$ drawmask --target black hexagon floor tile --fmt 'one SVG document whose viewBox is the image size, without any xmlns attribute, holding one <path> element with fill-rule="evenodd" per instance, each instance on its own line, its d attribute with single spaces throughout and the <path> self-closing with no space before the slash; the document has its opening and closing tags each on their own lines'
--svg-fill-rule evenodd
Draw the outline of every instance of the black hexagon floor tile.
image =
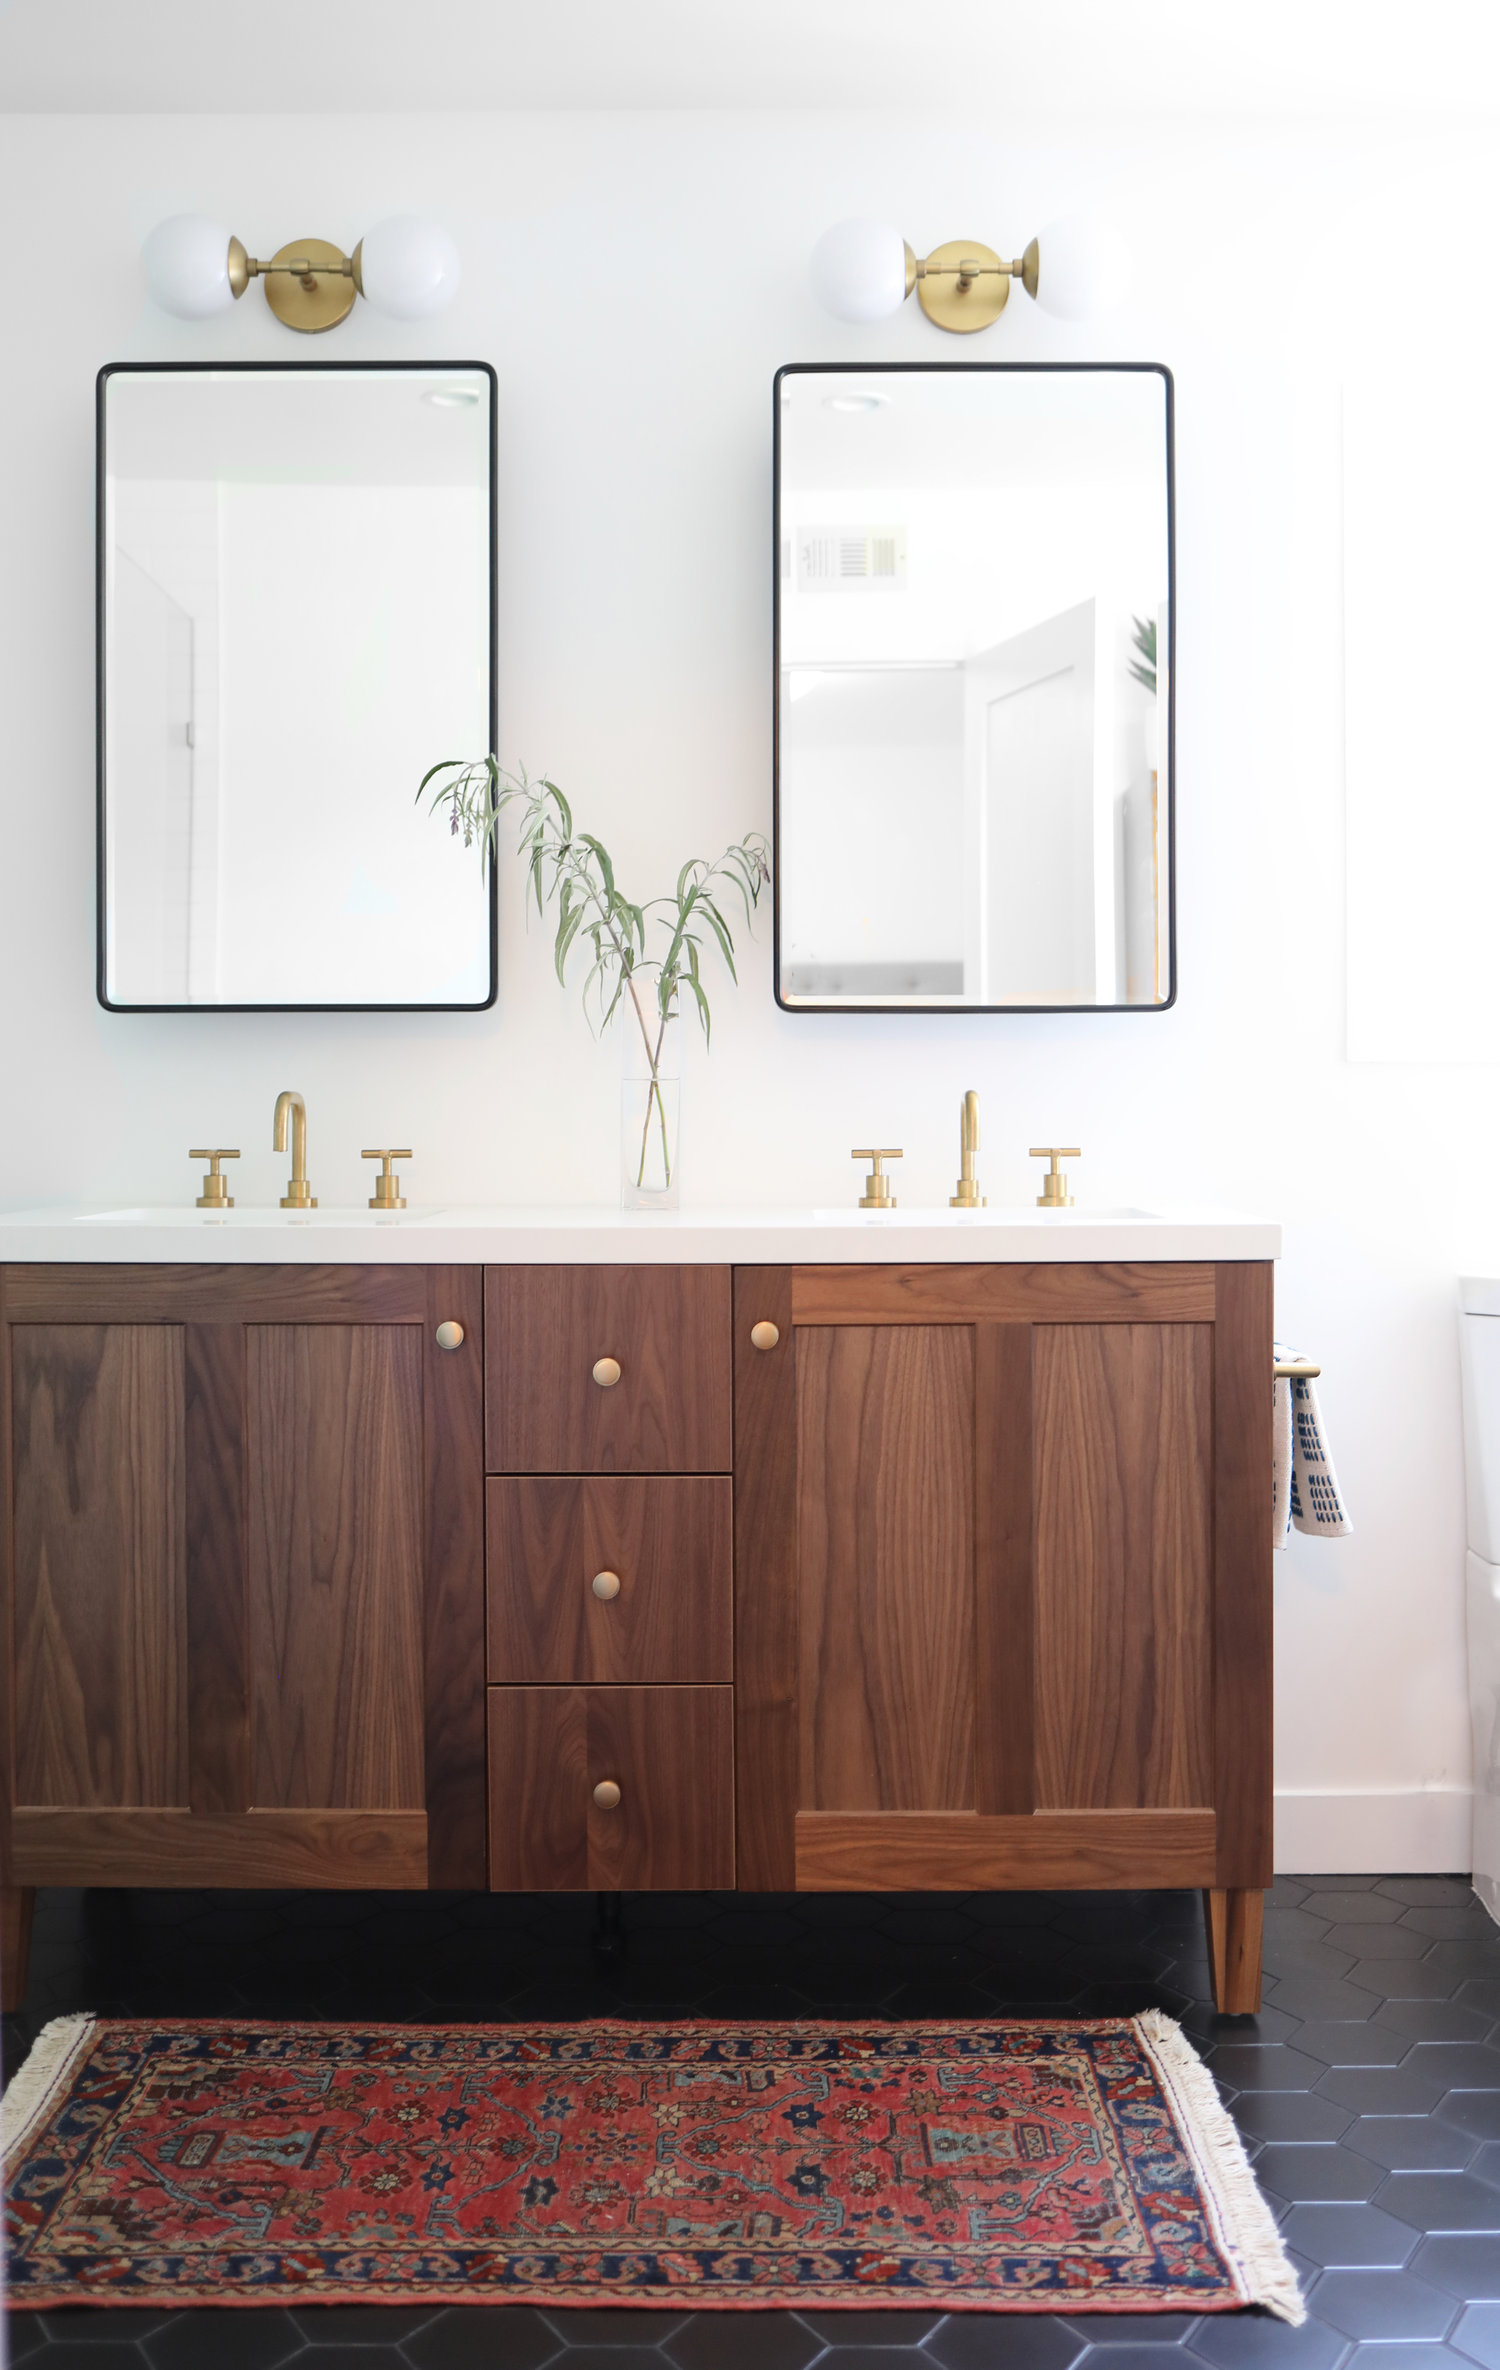
<svg viewBox="0 0 1500 2370">
<path fill-rule="evenodd" d="M 1480 2366 L 1480 2370 L 1500 2370 L 1500 2304 L 1480 2304 L 1467 2305 L 1452 2332 L 1452 2341 L 1461 2353 Z"/>
<path fill-rule="evenodd" d="M 12 2069 L 46 2018 L 81 2005 L 112 2013 L 372 2015 L 371 1966 L 386 2010 L 417 2022 L 461 2016 L 964 2014 L 979 2016 L 1105 2012 L 1167 1999 L 1213 2064 L 1310 2290 L 1310 2320 L 1297 2331 L 1259 2312 L 1184 2316 L 668 2314 L 463 2307 L 382 2316 L 380 2309 L 11 2316 L 15 2359 L 45 2370 L 333 2370 L 779 2370 L 1257 2370 L 1500 2369 L 1500 2239 L 1482 2221 L 1497 2187 L 1500 2135 L 1500 1938 L 1457 1878 L 1279 1878 L 1271 1900 L 1268 1999 L 1260 2019 L 1219 2020 L 1207 1998 L 1199 1903 L 1189 1895 L 1064 1896 L 650 1896 L 627 1902 L 615 1953 L 595 1950 L 595 1905 L 585 1897 L 44 1893 L 39 1904 L 33 1997 L 25 2015 L 4 2020 L 3 2061 Z M 1316 1945 L 1350 1972 L 1332 1976 L 1287 1962 Z"/>
<path fill-rule="evenodd" d="M 1359 2151 L 1393 2172 L 1428 2171 L 1457 2172 L 1469 2169 L 1480 2144 L 1474 2137 L 1433 2117 L 1394 2116 L 1390 2117 L 1364 2116 L 1356 2123 Z"/>
</svg>

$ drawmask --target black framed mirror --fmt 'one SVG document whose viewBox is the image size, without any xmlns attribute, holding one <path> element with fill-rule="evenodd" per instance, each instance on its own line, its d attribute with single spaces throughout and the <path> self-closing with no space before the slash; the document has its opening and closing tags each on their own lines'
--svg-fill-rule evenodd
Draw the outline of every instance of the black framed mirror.
<svg viewBox="0 0 1500 2370">
<path fill-rule="evenodd" d="M 775 376 L 775 726 L 776 998 L 786 1010 L 1163 1010 L 1175 999 L 1173 711 L 1173 392 L 1170 372 L 1155 364 L 788 365 Z"/>
<path fill-rule="evenodd" d="M 98 377 L 98 997 L 110 1011 L 481 1009 L 496 999 L 495 879 L 455 860 L 443 827 L 414 803 L 418 780 L 434 761 L 496 747 L 495 375 L 487 363 L 307 363 L 110 364 Z"/>
</svg>

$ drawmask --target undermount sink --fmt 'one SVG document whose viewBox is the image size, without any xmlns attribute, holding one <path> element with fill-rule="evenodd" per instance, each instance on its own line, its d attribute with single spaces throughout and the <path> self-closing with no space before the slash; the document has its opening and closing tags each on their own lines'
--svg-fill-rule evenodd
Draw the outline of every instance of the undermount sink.
<svg viewBox="0 0 1500 2370">
<path fill-rule="evenodd" d="M 999 1224 L 1009 1227 L 1031 1224 L 1054 1226 L 1072 1223 L 1098 1224 L 1130 1221 L 1160 1223 L 1161 1213 L 1134 1206 L 1098 1207 L 1091 1205 L 1066 1209 L 1043 1209 L 1034 1205 L 998 1205 L 974 1210 L 947 1206 L 929 1207 L 900 1204 L 888 1210 L 865 1210 L 857 1207 L 819 1208 L 813 1212 L 816 1221 L 823 1224 L 944 1225 L 970 1229 Z"/>
<path fill-rule="evenodd" d="M 227 1211 L 202 1210 L 194 1205 L 175 1206 L 140 1206 L 76 1213 L 69 1222 L 79 1225 L 198 1225 L 215 1227 L 266 1226 L 384 1226 L 431 1219 L 445 1214 L 440 1210 L 425 1207 L 404 1212 L 376 1212 L 363 1205 L 322 1207 L 309 1210 L 283 1209 L 279 1206 L 238 1206 Z"/>
</svg>

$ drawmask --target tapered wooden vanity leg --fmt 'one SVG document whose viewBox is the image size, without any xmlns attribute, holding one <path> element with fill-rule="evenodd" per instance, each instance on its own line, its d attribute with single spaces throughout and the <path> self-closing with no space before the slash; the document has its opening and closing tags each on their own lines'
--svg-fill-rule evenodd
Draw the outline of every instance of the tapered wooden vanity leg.
<svg viewBox="0 0 1500 2370">
<path fill-rule="evenodd" d="M 26 1988 L 31 1934 L 35 1897 L 35 1887 L 0 1887 L 0 2002 L 8 2012 L 22 2007 Z"/>
<path fill-rule="evenodd" d="M 1221 2015 L 1252 2015 L 1259 2012 L 1261 2002 L 1264 1893 L 1258 1889 L 1205 1888 L 1203 1898 L 1214 2002 Z"/>
</svg>

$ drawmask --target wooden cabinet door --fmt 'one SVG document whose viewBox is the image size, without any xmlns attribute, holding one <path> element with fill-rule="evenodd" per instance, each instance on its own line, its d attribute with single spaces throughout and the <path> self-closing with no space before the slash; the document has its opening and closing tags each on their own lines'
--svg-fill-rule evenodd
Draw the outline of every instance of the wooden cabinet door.
<svg viewBox="0 0 1500 2370">
<path fill-rule="evenodd" d="M 1169 1885 L 1251 1888 L 1270 1882 L 1270 1268 L 1261 1264 L 1092 1266 L 740 1269 L 735 1278 L 737 1867 L 741 1889 Z M 775 1348 L 756 1351 L 750 1328 L 765 1318 L 780 1328 Z"/>
<path fill-rule="evenodd" d="M 12 1267 L 0 1275 L 0 1453 L 4 1459 L 5 1734 L 3 1780 L 9 1808 L 7 1883 L 475 1886 L 485 1881 L 480 1275 L 473 1268 Z M 465 1345 L 444 1353 L 433 1333 L 450 1316 L 465 1325 Z"/>
</svg>

